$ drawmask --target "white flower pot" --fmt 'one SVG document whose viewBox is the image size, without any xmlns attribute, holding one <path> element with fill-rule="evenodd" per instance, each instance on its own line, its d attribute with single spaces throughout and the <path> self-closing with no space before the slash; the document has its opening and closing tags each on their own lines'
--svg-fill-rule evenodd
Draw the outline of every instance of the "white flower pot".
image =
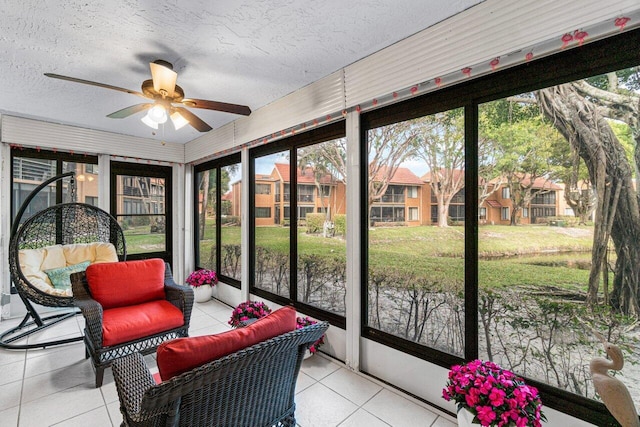
<svg viewBox="0 0 640 427">
<path fill-rule="evenodd" d="M 480 425 L 476 423 L 472 423 L 474 416 L 472 413 L 465 408 L 462 408 L 458 410 L 457 414 L 457 418 L 458 426 L 461 427 L 469 427 L 478 426 Z"/>
<path fill-rule="evenodd" d="M 210 285 L 201 285 L 203 286 L 193 287 L 194 293 L 194 298 L 196 302 L 201 303 L 206 302 L 210 300 L 212 296 L 212 286 Z"/>
</svg>

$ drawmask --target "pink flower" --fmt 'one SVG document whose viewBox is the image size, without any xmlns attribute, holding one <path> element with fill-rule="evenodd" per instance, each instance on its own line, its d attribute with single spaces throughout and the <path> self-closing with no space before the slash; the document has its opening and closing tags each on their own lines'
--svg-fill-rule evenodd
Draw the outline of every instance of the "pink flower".
<svg viewBox="0 0 640 427">
<path fill-rule="evenodd" d="M 483 426 L 490 426 L 492 422 L 496 419 L 496 414 L 491 406 L 478 406 L 476 409 L 478 418 Z"/>
<path fill-rule="evenodd" d="M 244 322 L 250 319 L 259 319 L 271 313 L 271 309 L 265 304 L 261 302 L 247 301 L 238 305 L 232 312 L 231 318 L 228 323 L 233 327 L 239 327 L 244 326 Z"/>
<path fill-rule="evenodd" d="M 497 388 L 493 388 L 490 393 L 489 396 L 489 400 L 494 407 L 497 406 L 501 406 L 504 402 L 506 394 L 503 390 Z"/>
<path fill-rule="evenodd" d="M 470 407 L 474 407 L 479 403 L 480 399 L 480 393 L 478 389 L 473 388 L 469 390 L 469 394 L 465 395 L 465 400 L 468 406 Z"/>
<path fill-rule="evenodd" d="M 449 401 L 453 400 L 459 407 L 465 407 L 475 414 L 477 418 L 483 426 L 493 427 L 532 426 L 541 426 L 541 420 L 546 420 L 541 410 L 541 404 L 537 389 L 526 384 L 522 378 L 490 361 L 475 360 L 463 365 L 456 365 L 450 369 L 446 386 L 443 390 L 443 398 Z"/>
</svg>

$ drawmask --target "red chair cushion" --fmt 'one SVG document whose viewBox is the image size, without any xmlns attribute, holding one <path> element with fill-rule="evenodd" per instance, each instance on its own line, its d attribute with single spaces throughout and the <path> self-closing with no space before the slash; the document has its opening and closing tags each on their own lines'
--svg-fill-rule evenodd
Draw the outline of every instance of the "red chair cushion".
<svg viewBox="0 0 640 427">
<path fill-rule="evenodd" d="M 296 329 L 296 310 L 291 307 L 283 307 L 246 327 L 208 336 L 181 338 L 162 343 L 157 350 L 157 363 L 160 375 L 163 381 L 167 380 L 204 364 L 279 335 L 292 331 Z"/>
<path fill-rule="evenodd" d="M 166 300 L 158 300 L 125 307 L 121 307 L 104 310 L 103 315 L 103 346 L 111 346 L 131 341 L 156 334 L 165 331 L 179 327 L 184 325 L 184 317 L 181 310 Z"/>
<path fill-rule="evenodd" d="M 129 306 L 156 300 L 165 299 L 164 284 L 165 265 L 163 260 L 159 259 L 142 260 L 106 263 L 94 263 L 87 268 L 86 274 L 89 290 L 93 299 L 97 301 L 106 309 Z"/>
</svg>

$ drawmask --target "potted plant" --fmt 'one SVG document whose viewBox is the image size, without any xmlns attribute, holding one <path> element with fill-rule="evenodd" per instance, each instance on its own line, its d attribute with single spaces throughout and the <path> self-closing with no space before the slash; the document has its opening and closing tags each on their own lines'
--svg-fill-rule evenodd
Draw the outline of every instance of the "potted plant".
<svg viewBox="0 0 640 427">
<path fill-rule="evenodd" d="M 232 314 L 228 324 L 235 328 L 246 326 L 246 325 L 271 313 L 271 310 L 265 303 L 257 301 L 247 301 L 239 304 L 232 312 Z"/>
<path fill-rule="evenodd" d="M 541 421 L 547 421 L 541 410 L 542 404 L 536 388 L 527 385 L 522 378 L 490 361 L 475 360 L 464 365 L 456 365 L 451 368 L 446 386 L 442 391 L 444 400 L 455 401 L 458 407 L 458 426 L 473 424 L 492 427 L 505 426 L 505 427 L 542 426 Z"/>
<path fill-rule="evenodd" d="M 324 343 L 324 333 L 319 339 L 310 346 L 306 353 L 305 358 L 309 357 L 315 353 Z M 306 326 L 312 325 L 318 322 L 308 317 L 297 317 L 296 322 L 296 329 L 300 329 Z"/>
<path fill-rule="evenodd" d="M 205 302 L 211 299 L 213 287 L 219 281 L 215 271 L 206 269 L 201 269 L 193 272 L 186 278 L 186 283 L 194 289 L 194 298 L 196 302 Z"/>
</svg>

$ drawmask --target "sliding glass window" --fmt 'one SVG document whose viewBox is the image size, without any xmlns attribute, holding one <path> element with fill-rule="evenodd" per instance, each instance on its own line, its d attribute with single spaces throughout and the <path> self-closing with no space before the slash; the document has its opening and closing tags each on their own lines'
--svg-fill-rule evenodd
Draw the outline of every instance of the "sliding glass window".
<svg viewBox="0 0 640 427">
<path fill-rule="evenodd" d="M 541 390 L 543 404 L 600 426 L 613 422 L 595 390 L 589 362 L 605 355 L 605 341 L 619 348 L 625 362 L 621 377 L 635 402 L 640 402 L 638 345 L 640 336 L 637 320 L 640 309 L 640 198 L 637 185 L 640 103 L 640 76 L 637 53 L 640 48 L 640 29 L 631 34 L 614 37 L 367 113 L 361 116 L 362 137 L 368 147 L 362 158 L 362 215 L 367 221 L 362 240 L 365 320 L 363 336 L 448 368 L 453 364 L 478 358 L 491 360 L 521 375 Z"/>
<path fill-rule="evenodd" d="M 239 287 L 242 278 L 241 271 L 241 223 L 242 167 L 239 153 L 234 155 L 219 159 L 196 166 L 195 171 L 194 184 L 196 207 L 195 211 L 196 255 L 196 267 L 211 269 L 217 271 L 221 279 L 226 283 Z"/>
<path fill-rule="evenodd" d="M 465 343 L 464 324 L 464 279 L 465 231 L 464 227 L 465 127 L 464 108 L 453 108 L 397 122 L 367 128 L 364 135 L 367 142 L 367 174 L 364 178 L 367 221 L 367 312 L 366 325 L 403 341 L 430 347 L 460 357 L 464 356 Z"/>
<path fill-rule="evenodd" d="M 299 310 L 314 316 L 324 318 L 339 326 L 344 326 L 346 287 L 346 148 L 344 134 L 344 123 L 337 123 L 294 136 L 276 143 L 256 148 L 251 151 L 251 225 L 252 259 L 253 273 L 252 292 L 283 304 L 294 304 Z"/>
</svg>

